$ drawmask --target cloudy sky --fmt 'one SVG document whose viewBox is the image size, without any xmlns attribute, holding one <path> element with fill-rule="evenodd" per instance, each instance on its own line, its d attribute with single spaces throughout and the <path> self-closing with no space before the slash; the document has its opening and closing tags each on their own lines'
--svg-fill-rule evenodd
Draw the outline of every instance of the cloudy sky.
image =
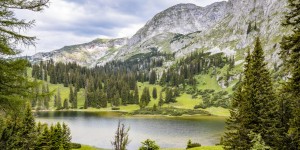
<svg viewBox="0 0 300 150">
<path fill-rule="evenodd" d="M 42 12 L 17 11 L 17 16 L 21 19 L 32 20 L 36 20 L 35 27 L 26 32 L 26 34 L 37 36 L 36 47 L 25 47 L 23 55 L 31 55 L 38 52 L 44 52 L 58 49 L 66 45 L 69 45 L 85 43 L 97 38 L 108 38 L 129 37 L 131 36 L 156 14 L 174 5 L 181 3 L 193 3 L 199 6 L 205 6 L 221 0 L 50 0 L 49 8 L 47 8 Z"/>
</svg>

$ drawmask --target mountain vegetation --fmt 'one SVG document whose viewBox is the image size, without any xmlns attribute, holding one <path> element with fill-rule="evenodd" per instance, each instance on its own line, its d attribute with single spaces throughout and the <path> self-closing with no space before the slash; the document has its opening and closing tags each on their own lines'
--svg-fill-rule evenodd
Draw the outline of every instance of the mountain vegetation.
<svg viewBox="0 0 300 150">
<path fill-rule="evenodd" d="M 36 123 L 31 108 L 37 111 L 44 110 L 92 109 L 108 111 L 109 109 L 119 111 L 123 108 L 131 108 L 130 114 L 182 116 L 180 115 L 213 115 L 208 110 L 214 107 L 230 110 L 230 115 L 226 122 L 227 129 L 220 143 L 224 149 L 280 149 L 295 150 L 300 149 L 300 19 L 300 0 L 287 0 L 288 10 L 281 26 L 275 24 L 273 30 L 270 25 L 277 20 L 283 14 L 283 0 L 277 0 L 272 3 L 268 1 L 254 1 L 254 8 L 247 5 L 239 14 L 235 14 L 241 2 L 233 0 L 227 2 L 221 2 L 202 8 L 192 5 L 177 5 L 158 14 L 141 29 L 131 39 L 95 40 L 91 44 L 104 43 L 106 49 L 104 55 L 94 62 L 59 61 L 54 57 L 41 62 L 39 58 L 30 62 L 21 58 L 14 59 L 0 57 L 0 149 L 6 150 L 15 149 L 71 149 L 75 144 L 71 144 L 71 133 L 67 125 L 58 123 L 51 125 Z M 18 44 L 33 45 L 35 37 L 26 36 L 14 31 L 32 27 L 33 21 L 28 22 L 15 18 L 14 9 L 24 9 L 38 12 L 47 7 L 48 0 L 31 0 L 13 1 L 0 1 L 0 56 L 15 56 L 19 52 L 15 49 Z M 119 122 L 112 144 L 116 150 L 125 150 L 129 142 L 129 129 Z M 193 21 L 194 30 L 187 28 L 178 29 L 174 22 L 165 25 L 172 13 L 179 14 L 184 21 Z M 141 149 L 160 149 L 154 141 L 148 139 L 142 143 Z M 90 44 L 86 44 L 63 48 L 62 51 L 72 53 L 75 46 L 76 52 Z M 188 141 L 187 148 L 199 147 L 201 144 Z M 151 28 L 159 19 L 161 23 L 157 30 Z M 208 12 L 209 16 L 197 16 L 201 11 Z M 185 12 L 186 8 L 193 10 L 188 17 Z M 280 49 L 279 58 L 274 53 Z M 247 0 L 244 5 L 253 3 Z M 219 35 L 220 31 L 224 31 L 224 35 Z M 180 14 L 175 10 L 182 9 Z M 285 36 L 282 31 L 288 31 Z M 198 22 L 203 24 L 197 27 Z M 205 19 L 209 21 L 204 25 Z M 198 17 L 196 22 L 193 17 Z"/>
</svg>

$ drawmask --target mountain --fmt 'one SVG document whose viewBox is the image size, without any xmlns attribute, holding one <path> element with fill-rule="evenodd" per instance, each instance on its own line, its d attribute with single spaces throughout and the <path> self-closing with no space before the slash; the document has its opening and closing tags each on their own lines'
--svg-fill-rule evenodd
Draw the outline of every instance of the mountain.
<svg viewBox="0 0 300 150">
<path fill-rule="evenodd" d="M 150 20 L 134 35 L 130 38 L 112 39 L 110 40 L 98 39 L 86 44 L 67 46 L 61 49 L 46 53 L 39 53 L 31 57 L 34 61 L 52 58 L 56 61 L 70 62 L 75 61 L 81 65 L 88 66 L 102 65 L 112 60 L 126 60 L 132 57 L 146 54 L 154 50 L 165 53 L 174 53 L 176 59 L 181 58 L 195 51 L 202 51 L 214 53 L 223 53 L 229 56 L 235 56 L 236 65 L 243 63 L 246 50 L 253 47 L 253 40 L 258 36 L 261 38 L 268 62 L 270 62 L 270 66 L 274 66 L 279 61 L 278 52 L 281 45 L 277 44 L 281 41 L 282 35 L 287 29 L 281 27 L 282 15 L 285 10 L 286 3 L 285 0 L 230 0 L 227 2 L 220 2 L 214 3 L 205 7 L 200 7 L 193 4 L 179 4 L 171 7 L 157 14 Z M 167 67 L 176 61 L 163 64 Z"/>
<path fill-rule="evenodd" d="M 52 59 L 56 62 L 76 62 L 80 65 L 85 66 L 92 66 L 104 64 L 114 59 L 114 58 L 117 53 L 119 48 L 122 47 L 128 43 L 128 38 L 121 38 L 117 39 L 97 39 L 92 41 L 88 43 L 80 44 L 78 45 L 66 46 L 60 49 L 49 52 L 43 53 L 38 53 L 29 58 L 33 62 L 37 62 L 43 60 L 47 60 Z"/>
</svg>

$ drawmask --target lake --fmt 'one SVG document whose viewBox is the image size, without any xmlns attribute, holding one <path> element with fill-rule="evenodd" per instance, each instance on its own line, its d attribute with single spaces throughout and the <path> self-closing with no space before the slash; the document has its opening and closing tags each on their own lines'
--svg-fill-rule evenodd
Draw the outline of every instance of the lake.
<svg viewBox="0 0 300 150">
<path fill-rule="evenodd" d="M 158 145 L 162 148 L 185 148 L 188 140 L 190 139 L 194 142 L 200 143 L 203 145 L 214 145 L 219 142 L 221 135 L 224 131 L 225 127 L 225 119 L 216 117 L 207 116 L 194 118 L 194 117 L 189 118 L 177 117 L 122 117 L 120 113 L 108 112 L 91 112 L 69 111 L 59 111 L 55 112 L 36 112 L 37 116 L 36 120 L 45 123 L 50 124 L 58 122 L 65 122 L 70 127 L 72 135 L 72 142 L 104 148 L 112 148 L 111 143 L 113 139 L 119 120 L 126 125 L 130 127 L 129 136 L 131 141 L 128 147 L 129 150 L 137 149 L 141 146 L 141 142 L 147 139 L 155 140 Z"/>
</svg>

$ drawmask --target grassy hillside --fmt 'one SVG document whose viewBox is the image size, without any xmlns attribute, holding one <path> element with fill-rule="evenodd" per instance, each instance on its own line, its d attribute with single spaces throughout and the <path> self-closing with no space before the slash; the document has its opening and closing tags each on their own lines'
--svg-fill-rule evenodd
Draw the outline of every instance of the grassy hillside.
<svg viewBox="0 0 300 150">
<path fill-rule="evenodd" d="M 194 109 L 194 106 L 200 104 L 202 101 L 201 96 L 195 97 L 197 98 L 192 98 L 191 94 L 184 93 L 182 92 L 180 96 L 176 98 L 177 103 L 164 104 L 163 107 L 173 107 L 183 109 Z M 62 100 L 67 99 L 69 99 L 69 87 L 64 87 L 63 84 L 52 84 L 48 82 L 42 81 L 46 84 L 48 84 L 49 88 L 54 94 L 51 98 L 50 103 L 50 108 L 51 110 L 55 110 L 54 106 L 53 108 L 54 102 L 54 95 L 56 95 L 58 90 L 60 90 L 61 98 Z M 223 89 L 217 84 L 216 80 L 212 78 L 211 79 L 209 75 L 200 75 L 196 77 L 199 83 L 199 84 L 197 88 L 200 89 L 215 89 L 219 91 Z M 82 110 L 83 111 L 112 111 L 111 107 L 109 103 L 107 108 L 95 109 L 97 108 L 79 109 L 84 107 L 84 89 L 80 89 L 78 93 L 78 109 Z M 156 86 L 158 95 L 163 89 L 163 87 L 159 85 L 152 85 L 147 82 L 141 83 L 140 82 L 138 83 L 139 93 L 140 97 L 144 88 L 147 87 L 151 90 L 150 91 L 151 96 L 152 96 L 152 91 L 155 86 Z M 221 116 L 228 116 L 230 112 L 226 109 L 219 107 L 211 107 L 206 109 L 205 110 L 214 115 Z M 120 106 L 120 111 L 132 112 L 141 108 L 137 105 L 129 105 L 125 106 Z M 158 105 L 158 99 L 159 98 L 155 99 L 151 97 L 151 100 L 148 106 L 146 107 L 153 107 L 154 104 Z M 30 77 L 32 68 L 28 68 L 28 76 Z M 206 84 L 201 84 L 205 81 Z M 165 96 L 163 91 L 163 97 Z"/>
</svg>

